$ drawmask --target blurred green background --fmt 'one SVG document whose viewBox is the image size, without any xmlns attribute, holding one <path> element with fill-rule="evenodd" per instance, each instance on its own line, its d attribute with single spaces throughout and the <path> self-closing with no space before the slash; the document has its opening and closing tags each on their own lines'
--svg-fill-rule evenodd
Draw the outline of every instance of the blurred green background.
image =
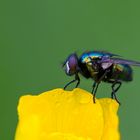
<svg viewBox="0 0 140 140">
<path fill-rule="evenodd" d="M 140 7 L 139 9 L 140 2 L 137 0 L 117 0 L 119 1 L 110 0 L 43 0 L 37 1 L 37 0 L 6 0 L 0 2 L 0 140 L 13 140 L 17 123 L 17 111 L 16 109 L 19 97 L 26 94 L 36 94 L 59 87 L 63 87 L 68 82 L 74 78 L 66 76 L 61 67 L 61 63 L 65 60 L 68 55 L 76 51 L 79 55 L 86 50 L 106 50 L 123 56 L 129 59 L 140 60 Z M 124 83 L 118 93 L 118 97 L 122 104 L 119 110 L 121 136 L 123 140 L 136 140 L 140 138 L 140 109 L 138 109 L 140 105 L 140 84 L 140 68 L 134 67 L 134 82 L 127 84 Z M 110 97 L 111 87 L 107 84 L 102 84 L 98 91 L 97 97 Z M 89 91 L 91 91 L 92 80 L 86 80 L 82 77 L 80 87 Z M 74 85 L 70 85 L 69 89 L 72 89 Z"/>
</svg>

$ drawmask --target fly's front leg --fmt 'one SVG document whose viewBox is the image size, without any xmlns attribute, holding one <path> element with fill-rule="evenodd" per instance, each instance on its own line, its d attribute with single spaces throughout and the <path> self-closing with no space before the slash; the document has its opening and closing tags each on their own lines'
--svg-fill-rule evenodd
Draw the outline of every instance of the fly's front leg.
<svg viewBox="0 0 140 140">
<path fill-rule="evenodd" d="M 76 89 L 78 87 L 80 83 L 80 79 L 78 73 L 77 75 L 76 73 L 75 78 L 77 81 L 77 83 L 75 87 Z"/>
<path fill-rule="evenodd" d="M 75 88 L 77 88 L 80 83 L 80 79 L 77 73 L 75 76 L 75 79 L 71 81 L 64 86 L 64 90 L 71 84 L 77 81 L 78 81 Z"/>
</svg>

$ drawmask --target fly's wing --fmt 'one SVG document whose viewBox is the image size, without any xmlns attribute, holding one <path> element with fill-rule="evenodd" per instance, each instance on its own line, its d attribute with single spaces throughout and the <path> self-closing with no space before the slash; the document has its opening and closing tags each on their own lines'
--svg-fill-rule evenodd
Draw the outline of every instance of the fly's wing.
<svg viewBox="0 0 140 140">
<path fill-rule="evenodd" d="M 114 56 L 119 56 L 120 58 L 120 55 L 115 54 L 105 51 L 100 51 L 96 50 L 91 52 L 87 52 L 85 53 L 90 54 L 95 53 L 96 55 L 96 53 L 102 55 L 101 60 L 99 59 L 101 58 L 93 59 L 92 56 L 91 58 L 89 54 L 89 57 L 87 57 L 91 60 L 87 63 L 92 63 L 93 67 L 95 67 L 96 62 L 99 64 L 101 64 L 102 68 L 105 69 L 109 68 L 112 64 L 114 62 L 110 61 L 109 62 L 110 58 L 116 57 Z M 104 61 L 101 61 L 102 60 Z"/>
<path fill-rule="evenodd" d="M 125 64 L 135 66 L 140 66 L 140 62 L 135 61 L 131 60 L 128 60 L 120 58 L 109 58 L 103 57 L 101 61 L 100 59 L 99 63 L 102 65 L 109 64 L 107 63 L 112 64 Z"/>
</svg>

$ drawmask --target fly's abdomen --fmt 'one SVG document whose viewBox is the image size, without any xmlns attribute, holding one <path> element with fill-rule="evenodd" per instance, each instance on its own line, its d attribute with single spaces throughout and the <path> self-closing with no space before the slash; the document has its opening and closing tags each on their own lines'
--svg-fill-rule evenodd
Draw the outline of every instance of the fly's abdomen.
<svg viewBox="0 0 140 140">
<path fill-rule="evenodd" d="M 132 81 L 133 77 L 133 71 L 131 67 L 129 65 L 125 64 L 114 64 L 111 78 L 113 79 L 117 79 L 123 81 Z"/>
</svg>

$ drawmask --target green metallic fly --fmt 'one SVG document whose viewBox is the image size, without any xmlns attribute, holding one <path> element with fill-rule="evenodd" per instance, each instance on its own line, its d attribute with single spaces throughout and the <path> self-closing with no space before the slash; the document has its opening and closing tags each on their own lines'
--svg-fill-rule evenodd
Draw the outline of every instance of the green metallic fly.
<svg viewBox="0 0 140 140">
<path fill-rule="evenodd" d="M 93 98 L 94 104 L 95 102 L 95 98 L 97 91 L 99 85 L 102 81 L 105 82 L 112 84 L 112 89 L 111 96 L 112 100 L 114 97 L 116 101 L 120 104 L 120 103 L 116 96 L 116 92 L 118 91 L 121 86 L 123 81 L 128 82 L 132 81 L 133 77 L 133 71 L 130 65 L 136 66 L 140 66 L 140 62 L 119 58 L 119 55 L 118 55 L 103 51 L 90 51 L 84 53 L 78 58 L 77 54 L 75 53 L 69 55 L 65 62 L 64 61 L 63 68 L 65 65 L 65 71 L 68 76 L 70 76 L 75 75 L 75 79 L 65 85 L 64 89 L 66 89 L 68 85 L 69 85 L 72 83 L 77 81 L 76 88 L 80 83 L 80 79 L 79 74 L 80 74 L 86 78 L 92 78 L 94 81 L 93 85 L 92 94 L 94 94 Z"/>
</svg>

